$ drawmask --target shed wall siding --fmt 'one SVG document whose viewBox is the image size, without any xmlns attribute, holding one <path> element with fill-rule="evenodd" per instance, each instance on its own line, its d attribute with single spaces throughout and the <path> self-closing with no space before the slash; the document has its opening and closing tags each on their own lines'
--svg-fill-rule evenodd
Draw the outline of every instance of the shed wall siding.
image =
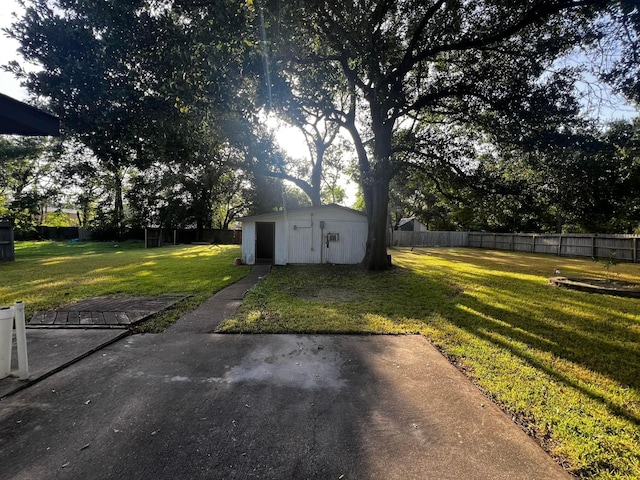
<svg viewBox="0 0 640 480">
<path fill-rule="evenodd" d="M 288 233 L 289 237 L 288 254 L 288 263 L 304 264 L 311 263 L 320 263 L 320 217 L 316 211 L 311 211 L 307 212 L 299 212 L 288 215 Z"/>
<path fill-rule="evenodd" d="M 288 215 L 289 251 L 288 263 L 328 263 L 351 264 L 359 263 L 364 258 L 367 235 L 367 219 L 362 215 L 343 210 L 333 209 L 321 209 L 302 212 Z M 326 237 L 328 233 L 335 233 L 339 235 L 339 241 L 330 243 L 327 248 Z M 320 222 L 324 222 L 324 228 L 320 229 Z"/>
<path fill-rule="evenodd" d="M 252 221 L 248 222 L 243 222 L 242 229 L 242 259 L 245 264 L 251 265 L 255 264 L 255 222 Z"/>
<path fill-rule="evenodd" d="M 422 223 L 417 220 L 415 220 L 414 223 L 414 231 L 420 232 L 424 232 L 428 231 L 428 229 L 426 225 Z"/>
<path fill-rule="evenodd" d="M 364 257 L 367 237 L 367 220 L 365 216 L 345 209 L 335 208 L 325 208 L 311 209 L 289 213 L 280 212 L 272 215 L 260 216 L 258 222 L 275 222 L 275 264 L 282 265 L 289 263 L 299 264 L 335 263 L 342 264 L 355 264 L 361 262 Z M 243 220 L 243 235 L 242 239 L 243 261 L 248 264 L 255 264 L 255 219 Z M 335 242 L 330 242 L 328 248 L 326 240 L 328 233 L 338 234 L 339 240 Z M 324 222 L 324 229 L 320 229 L 320 222 Z"/>
<path fill-rule="evenodd" d="M 286 227 L 284 216 L 283 215 L 275 221 L 275 256 L 274 263 L 278 265 L 287 265 L 287 243 L 288 243 Z"/>
<path fill-rule="evenodd" d="M 367 235 L 367 223 L 366 219 L 356 222 L 352 220 L 341 219 L 326 221 L 322 248 L 323 250 L 323 263 L 348 264 L 354 264 L 362 261 L 365 254 Z M 329 242 L 327 247 L 326 236 L 329 233 L 337 233 L 340 239 L 336 242 Z"/>
</svg>

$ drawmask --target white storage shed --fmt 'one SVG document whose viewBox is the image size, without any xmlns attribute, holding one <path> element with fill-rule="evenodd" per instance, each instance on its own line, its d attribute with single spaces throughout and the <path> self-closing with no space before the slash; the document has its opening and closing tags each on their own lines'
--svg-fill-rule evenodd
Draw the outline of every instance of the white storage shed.
<svg viewBox="0 0 640 480">
<path fill-rule="evenodd" d="M 241 218 L 242 226 L 242 261 L 247 264 L 261 263 L 282 265 L 289 264 L 317 264 L 321 263 L 342 264 L 357 264 L 364 259 L 368 230 L 367 216 L 362 212 L 333 204 L 323 206 L 294 209 Z"/>
</svg>

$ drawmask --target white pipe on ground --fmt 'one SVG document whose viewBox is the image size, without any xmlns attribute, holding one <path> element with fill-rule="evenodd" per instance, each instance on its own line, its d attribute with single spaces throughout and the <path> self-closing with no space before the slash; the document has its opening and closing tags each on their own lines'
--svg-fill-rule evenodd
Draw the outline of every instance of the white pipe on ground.
<svg viewBox="0 0 640 480">
<path fill-rule="evenodd" d="M 16 338 L 19 373 L 19 378 L 22 380 L 28 380 L 29 376 L 29 372 L 27 348 L 26 334 L 25 311 L 25 304 L 21 301 L 16 301 L 13 308 L 15 320 Z"/>
<path fill-rule="evenodd" d="M 12 307 L 2 306 L 0 309 L 0 379 L 7 377 L 11 374 L 12 337 L 14 314 Z"/>
</svg>

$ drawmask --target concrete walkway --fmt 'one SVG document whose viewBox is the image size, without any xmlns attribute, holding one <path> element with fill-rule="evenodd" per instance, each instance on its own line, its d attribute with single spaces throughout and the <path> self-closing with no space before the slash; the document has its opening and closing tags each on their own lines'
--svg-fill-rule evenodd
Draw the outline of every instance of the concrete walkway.
<svg viewBox="0 0 640 480">
<path fill-rule="evenodd" d="M 154 478 L 227 479 L 571 479 L 557 464 L 421 336 L 224 335 L 203 333 L 211 330 L 220 312 L 232 310 L 253 280 L 215 296 L 164 334 L 133 335 L 111 344 L 29 388 L 4 399 L 0 404 L 0 462 L 3 479 L 83 478 L 102 479 Z M 254 269 L 255 281 L 264 272 Z"/>
<path fill-rule="evenodd" d="M 255 265 L 247 276 L 235 283 L 221 290 L 204 302 L 195 310 L 187 314 L 173 324 L 167 329 L 167 333 L 210 333 L 225 319 L 234 313 L 242 303 L 245 293 L 261 279 L 265 278 L 270 273 L 271 265 Z"/>
</svg>

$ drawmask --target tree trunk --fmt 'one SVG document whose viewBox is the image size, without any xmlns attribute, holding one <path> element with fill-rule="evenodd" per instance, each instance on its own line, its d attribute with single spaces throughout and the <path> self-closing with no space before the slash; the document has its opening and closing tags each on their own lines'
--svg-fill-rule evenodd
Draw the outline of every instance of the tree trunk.
<svg viewBox="0 0 640 480">
<path fill-rule="evenodd" d="M 316 160 L 313 164 L 311 175 L 311 179 L 312 195 L 310 195 L 313 206 L 321 206 L 321 189 L 322 173 L 324 154 L 326 150 L 326 146 L 321 140 L 317 139 L 315 143 L 316 151 Z"/>
<path fill-rule="evenodd" d="M 119 240 L 123 237 L 124 219 L 124 211 L 123 194 L 122 175 L 119 169 L 114 172 L 115 185 L 114 192 L 114 222 L 117 232 L 117 239 Z"/>
<path fill-rule="evenodd" d="M 312 203 L 312 206 L 316 207 L 321 205 L 321 198 L 319 190 L 314 186 L 312 190 L 308 193 L 308 195 Z"/>
<path fill-rule="evenodd" d="M 565 220 L 564 216 L 561 213 L 559 209 L 556 212 L 556 233 L 562 233 Z"/>
<path fill-rule="evenodd" d="M 376 178 L 371 186 L 370 205 L 367 206 L 368 226 L 368 237 L 366 253 L 363 263 L 368 270 L 383 270 L 387 269 L 391 266 L 387 254 L 386 242 L 387 224 L 387 214 L 389 198 L 389 186 L 390 180 L 386 178 Z"/>
<path fill-rule="evenodd" d="M 368 220 L 368 238 L 364 264 L 368 270 L 384 270 L 392 267 L 387 255 L 386 243 L 390 181 L 392 177 L 391 157 L 392 145 L 392 132 L 393 122 L 387 122 L 384 113 L 385 109 L 376 104 L 372 104 L 373 129 L 375 138 L 373 152 L 375 160 L 375 166 L 365 175 L 363 174 L 363 188 Z"/>
<path fill-rule="evenodd" d="M 390 161 L 392 140 L 392 128 L 382 120 L 374 121 L 375 143 L 373 154 L 376 160 L 375 168 L 371 166 L 365 146 L 355 125 L 355 114 L 343 126 L 349 131 L 354 141 L 357 153 L 360 172 L 360 181 L 368 222 L 368 236 L 363 264 L 368 270 L 387 270 L 391 265 L 387 255 L 386 245 L 387 223 L 390 182 L 392 177 Z M 380 113 L 380 109 L 376 109 L 375 113 Z M 352 108 L 355 112 L 355 104 Z"/>
</svg>

